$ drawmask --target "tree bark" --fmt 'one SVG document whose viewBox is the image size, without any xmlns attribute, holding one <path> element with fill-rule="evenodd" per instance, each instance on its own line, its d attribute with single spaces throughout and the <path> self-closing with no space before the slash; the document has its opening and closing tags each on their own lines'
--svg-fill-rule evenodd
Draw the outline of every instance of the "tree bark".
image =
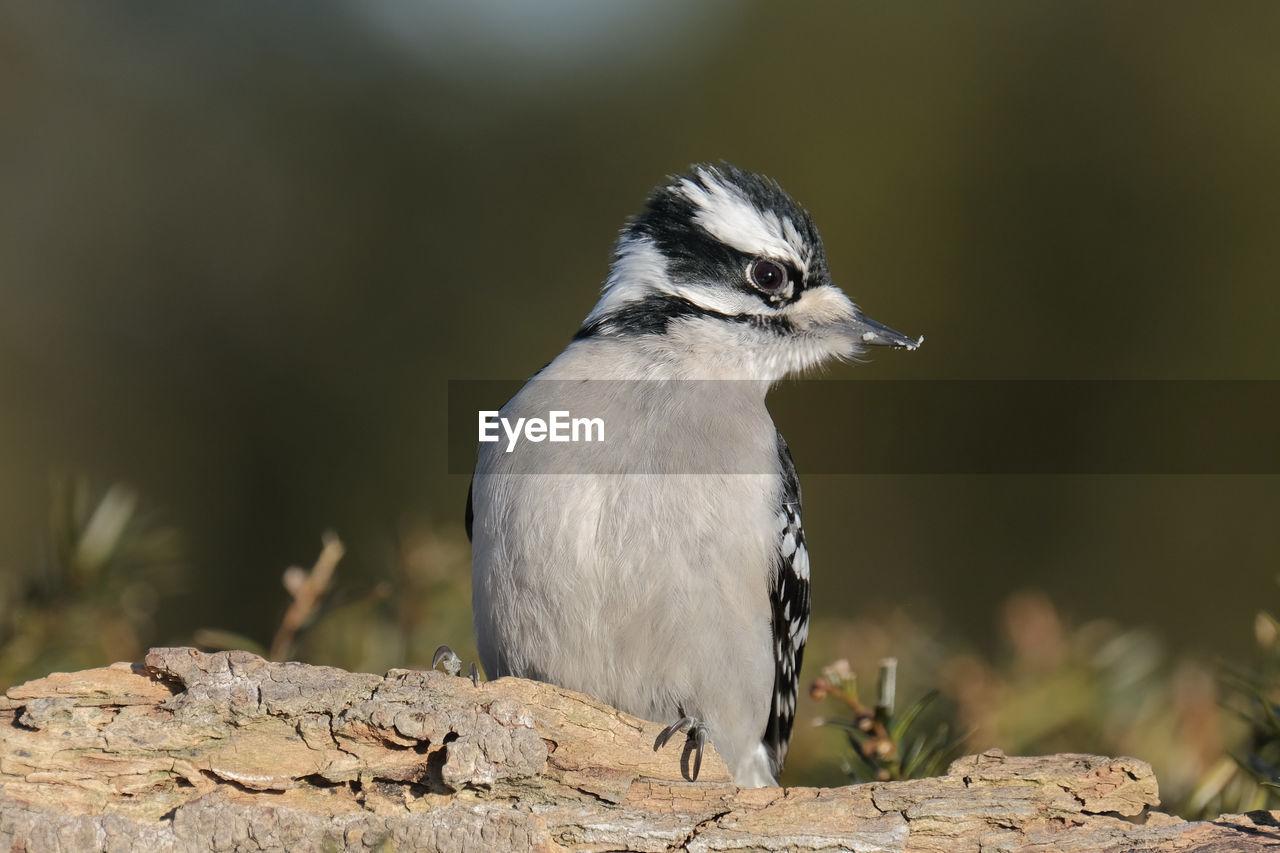
<svg viewBox="0 0 1280 853">
<path fill-rule="evenodd" d="M 675 743 L 655 754 L 652 746 L 661 726 L 623 713 L 582 694 L 515 678 L 480 684 L 434 671 L 394 671 L 383 677 L 295 663 L 271 663 L 244 652 L 206 654 L 187 648 L 152 649 L 143 665 L 125 664 L 44 678 L 10 689 L 0 704 L 0 846 L 13 850 L 466 850 L 779 851 L 1248 851 L 1280 848 L 1280 812 L 1261 812 L 1191 823 L 1155 811 L 1158 786 L 1149 766 L 1138 759 L 1069 755 L 1014 759 L 996 751 L 960 759 L 943 778 L 834 788 L 740 789 L 733 785 L 722 761 L 709 749 L 697 784 L 683 778 L 689 759 Z"/>
</svg>

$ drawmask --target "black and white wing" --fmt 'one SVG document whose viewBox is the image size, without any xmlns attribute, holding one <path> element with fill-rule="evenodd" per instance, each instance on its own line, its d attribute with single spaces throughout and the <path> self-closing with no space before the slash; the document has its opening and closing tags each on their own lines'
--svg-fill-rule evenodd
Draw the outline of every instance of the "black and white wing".
<svg viewBox="0 0 1280 853">
<path fill-rule="evenodd" d="M 772 612 L 771 619 L 776 669 L 770 713 L 763 741 L 774 777 L 780 773 L 786 754 L 795 718 L 799 686 L 799 673 L 808 633 L 811 602 L 810 596 L 809 561 L 802 528 L 800 487 L 793 460 L 783 437 L 778 433 L 777 441 L 783 479 L 783 484 L 776 522 L 778 544 L 772 576 L 770 595 Z"/>
</svg>

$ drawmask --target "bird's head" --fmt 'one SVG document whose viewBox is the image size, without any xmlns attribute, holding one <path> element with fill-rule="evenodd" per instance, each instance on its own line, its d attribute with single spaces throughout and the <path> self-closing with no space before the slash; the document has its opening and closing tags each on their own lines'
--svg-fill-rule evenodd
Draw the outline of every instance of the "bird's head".
<svg viewBox="0 0 1280 853">
<path fill-rule="evenodd" d="M 808 213 L 770 179 L 724 164 L 695 166 L 689 174 L 655 190 L 644 209 L 623 230 L 601 298 L 585 322 L 577 338 L 620 338 L 647 348 L 676 369 L 694 374 L 775 380 L 831 359 L 854 358 L 869 344 L 914 349 L 922 343 L 867 318 L 831 280 L 821 239 Z"/>
</svg>

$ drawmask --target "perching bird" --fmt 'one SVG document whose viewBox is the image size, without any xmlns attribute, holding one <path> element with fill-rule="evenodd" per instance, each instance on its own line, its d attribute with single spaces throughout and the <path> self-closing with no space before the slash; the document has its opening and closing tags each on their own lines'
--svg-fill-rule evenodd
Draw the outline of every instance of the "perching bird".
<svg viewBox="0 0 1280 853">
<path fill-rule="evenodd" d="M 809 216 L 772 181 L 727 165 L 702 165 L 654 191 L 644 210 L 624 227 L 599 301 L 567 348 L 502 409 L 510 425 L 558 410 L 601 420 L 604 442 L 540 441 L 537 430 L 480 444 L 466 524 L 473 543 L 473 601 L 480 658 L 490 678 L 518 675 L 586 692 L 636 716 L 671 723 L 654 749 L 685 728 L 697 753 L 690 778 L 696 778 L 705 740 L 712 741 L 740 786 L 775 785 L 792 731 L 810 608 L 809 562 L 801 522 L 799 485 L 790 453 L 764 405 L 768 387 L 784 377 L 830 360 L 855 358 L 867 344 L 914 349 L 921 343 L 866 318 L 831 281 L 820 237 Z"/>
</svg>

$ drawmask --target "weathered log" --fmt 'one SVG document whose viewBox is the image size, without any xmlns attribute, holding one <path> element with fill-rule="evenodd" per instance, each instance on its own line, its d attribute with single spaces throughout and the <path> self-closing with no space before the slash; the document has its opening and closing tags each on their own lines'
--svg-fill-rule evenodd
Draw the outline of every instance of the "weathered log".
<svg viewBox="0 0 1280 853">
<path fill-rule="evenodd" d="M 190 648 L 153 649 L 142 666 L 125 664 L 44 678 L 10 689 L 0 703 L 0 845 L 13 850 L 309 850 L 313 849 L 731 851 L 822 850 L 897 851 L 1247 851 L 1280 848 L 1280 813 L 1261 812 L 1193 823 L 1156 812 L 1157 782 L 1145 761 L 1080 755 L 1016 758 L 993 752 L 958 760 L 942 778 L 835 788 L 743 789 L 733 786 L 723 763 L 710 749 L 697 784 L 683 778 L 680 746 L 652 750 L 660 725 L 635 718 L 579 693 L 514 678 L 479 684 L 438 672 L 394 671 L 383 677 L 295 663 L 271 663 L 245 652 L 204 654 Z"/>
</svg>

